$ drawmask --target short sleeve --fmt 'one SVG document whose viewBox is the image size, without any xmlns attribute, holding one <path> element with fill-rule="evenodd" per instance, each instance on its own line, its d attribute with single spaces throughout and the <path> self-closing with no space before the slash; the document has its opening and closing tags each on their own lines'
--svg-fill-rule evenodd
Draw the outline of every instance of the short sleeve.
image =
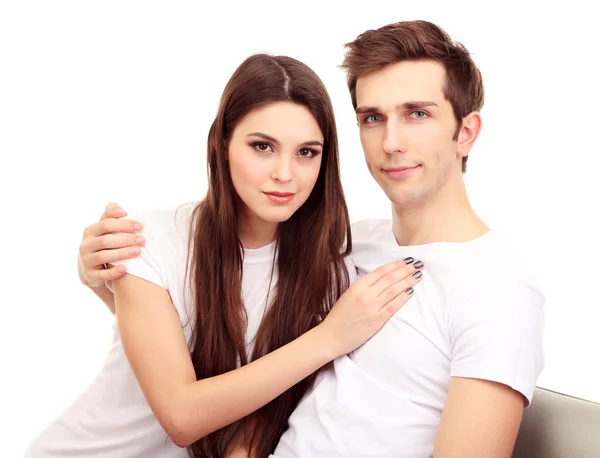
<svg viewBox="0 0 600 458">
<path fill-rule="evenodd" d="M 349 285 L 353 284 L 354 282 L 358 280 L 358 275 L 356 267 L 350 254 L 344 258 L 344 260 L 349 276 Z"/>
<path fill-rule="evenodd" d="M 116 265 L 125 265 L 127 269 L 127 273 L 158 285 L 168 290 L 166 278 L 163 271 L 160 240 L 165 231 L 161 224 L 160 218 L 150 212 L 137 214 L 128 213 L 127 218 L 139 222 L 143 225 L 143 230 L 138 235 L 144 236 L 146 240 L 146 244 L 141 248 L 141 254 L 136 257 L 113 263 Z M 108 288 L 112 290 L 109 283 Z"/>
<path fill-rule="evenodd" d="M 452 305 L 449 310 L 449 328 L 453 351 L 451 366 L 451 376 L 484 379 L 504 384 L 521 393 L 527 400 L 526 407 L 530 405 L 537 381 L 544 365 L 543 339 L 545 298 L 539 289 L 519 278 L 503 278 L 492 281 L 471 293 L 466 301 Z"/>
</svg>

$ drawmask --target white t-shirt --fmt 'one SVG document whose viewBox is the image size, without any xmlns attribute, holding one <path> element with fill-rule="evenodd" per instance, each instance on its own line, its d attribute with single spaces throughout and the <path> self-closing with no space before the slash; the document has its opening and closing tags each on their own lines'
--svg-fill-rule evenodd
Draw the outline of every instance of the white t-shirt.
<svg viewBox="0 0 600 458">
<path fill-rule="evenodd" d="M 170 440 L 153 414 L 141 390 L 124 353 L 117 325 L 105 364 L 91 385 L 34 440 L 27 451 L 26 457 L 37 458 L 93 457 L 98 458 L 167 458 L 176 457 L 187 458 L 186 450 L 178 447 Z M 143 235 L 148 239 L 141 256 L 125 262 L 129 273 L 161 286 L 168 291 L 181 322 L 189 345 L 194 316 L 190 290 L 184 287 L 187 258 L 190 216 L 196 204 L 188 204 L 181 207 L 127 216 L 144 224 Z M 257 249 L 245 250 L 242 281 L 243 297 L 248 315 L 247 345 L 251 343 L 265 310 L 275 243 Z M 272 286 L 276 284 L 276 277 L 274 273 Z"/>
<path fill-rule="evenodd" d="M 321 457 L 420 458 L 431 457 L 437 430 L 452 376 L 486 379 L 505 384 L 522 393 L 529 403 L 544 361 L 542 341 L 544 297 L 495 232 L 490 232 L 468 243 L 435 243 L 417 246 L 397 246 L 390 219 L 357 222 L 353 227 L 353 259 L 360 276 L 386 263 L 410 256 L 425 263 L 423 279 L 416 287 L 414 295 L 390 320 L 383 329 L 355 352 L 336 360 L 332 369 L 324 372 L 290 417 L 289 428 L 283 435 L 275 451 L 276 458 L 302 458 Z"/>
</svg>

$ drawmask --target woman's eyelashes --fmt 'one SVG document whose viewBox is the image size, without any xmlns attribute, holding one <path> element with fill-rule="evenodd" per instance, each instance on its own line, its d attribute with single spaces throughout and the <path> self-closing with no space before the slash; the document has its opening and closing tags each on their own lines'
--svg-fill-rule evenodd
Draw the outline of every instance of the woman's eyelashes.
<svg viewBox="0 0 600 458">
<path fill-rule="evenodd" d="M 270 144 L 266 142 L 253 142 L 249 145 L 259 152 L 263 153 L 272 151 L 273 150 Z"/>
<path fill-rule="evenodd" d="M 320 154 L 321 152 L 322 151 L 311 148 L 301 148 L 297 154 L 298 155 L 302 157 L 311 158 L 316 156 Z"/>
<path fill-rule="evenodd" d="M 270 143 L 262 141 L 258 141 L 250 143 L 250 146 L 257 151 L 261 153 L 269 153 L 274 152 L 274 149 Z M 303 147 L 297 151 L 296 155 L 303 158 L 311 158 L 321 154 L 321 151 L 313 148 Z"/>
</svg>

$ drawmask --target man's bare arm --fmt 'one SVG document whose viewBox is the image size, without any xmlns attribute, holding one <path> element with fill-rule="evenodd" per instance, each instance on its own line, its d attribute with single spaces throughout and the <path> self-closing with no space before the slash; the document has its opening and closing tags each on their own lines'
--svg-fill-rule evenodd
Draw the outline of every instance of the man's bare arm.
<svg viewBox="0 0 600 458">
<path fill-rule="evenodd" d="M 505 385 L 485 380 L 466 378 L 452 377 L 434 448 L 434 458 L 511 458 L 521 421 L 526 400 L 520 393 Z"/>
</svg>

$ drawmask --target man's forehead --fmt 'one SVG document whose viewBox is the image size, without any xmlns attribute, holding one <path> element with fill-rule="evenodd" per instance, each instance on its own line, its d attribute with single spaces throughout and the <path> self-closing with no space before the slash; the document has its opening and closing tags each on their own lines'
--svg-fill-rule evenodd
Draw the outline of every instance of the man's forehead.
<svg viewBox="0 0 600 458">
<path fill-rule="evenodd" d="M 396 105 L 411 101 L 430 100 L 441 103 L 445 99 L 443 91 L 446 81 L 446 73 L 444 67 L 440 63 L 432 61 L 407 61 L 389 65 L 380 70 L 371 73 L 358 79 L 356 89 L 357 106 L 379 106 L 392 104 Z"/>
</svg>

